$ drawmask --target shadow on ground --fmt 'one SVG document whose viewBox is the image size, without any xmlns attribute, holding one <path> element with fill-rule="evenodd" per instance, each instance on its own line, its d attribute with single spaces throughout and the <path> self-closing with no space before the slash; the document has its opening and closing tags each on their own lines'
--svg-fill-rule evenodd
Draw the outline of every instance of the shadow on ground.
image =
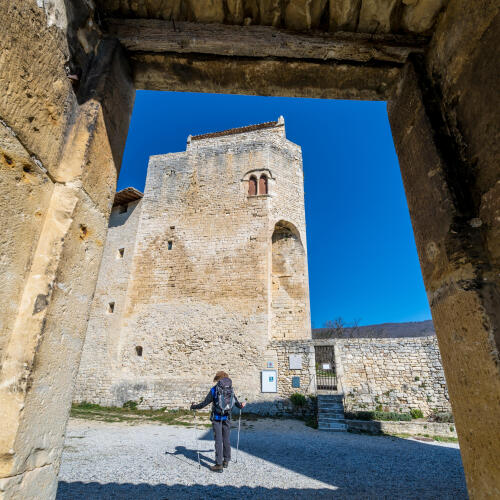
<svg viewBox="0 0 500 500">
<path fill-rule="evenodd" d="M 300 432 L 283 431 L 264 424 L 263 429 L 241 432 L 239 461 L 222 474 L 212 473 L 206 469 L 213 464 L 213 444 L 211 431 L 204 432 L 197 448 L 178 445 L 169 449 L 161 448 L 161 453 L 169 462 L 165 463 L 164 482 L 173 484 L 159 484 L 163 479 L 151 480 L 152 485 L 144 483 L 145 477 L 129 477 L 131 482 L 110 482 L 111 477 L 103 477 L 102 482 L 60 481 L 57 500 L 94 499 L 98 500 L 115 499 L 182 499 L 227 498 L 278 499 L 303 498 L 410 499 L 466 499 L 467 495 L 459 448 L 432 445 L 400 438 L 314 431 L 306 428 Z M 179 478 L 189 473 L 194 471 L 194 481 L 205 484 L 181 484 Z M 290 474 L 305 479 L 303 489 L 288 480 Z M 262 486 L 255 486 L 255 478 L 269 476 Z M 179 468 L 181 476 L 170 474 L 168 467 Z M 231 434 L 232 446 L 236 445 L 236 431 Z M 312 488 L 311 479 L 321 482 Z M 201 470 L 198 463 L 198 449 L 200 454 Z M 173 465 L 172 458 L 178 466 Z"/>
<path fill-rule="evenodd" d="M 221 486 L 213 485 L 204 486 L 198 485 L 191 486 L 179 485 L 160 485 L 119 483 L 109 483 L 103 484 L 92 482 L 93 483 L 73 482 L 59 482 L 58 497 L 70 498 L 75 500 L 92 499 L 106 500 L 110 499 L 131 500 L 139 500 L 143 499 L 152 500 L 205 499 L 239 499 L 252 498 L 259 499 L 324 498 L 346 498 L 330 489 L 299 489 L 295 488 L 289 489 L 278 488 Z"/>
</svg>

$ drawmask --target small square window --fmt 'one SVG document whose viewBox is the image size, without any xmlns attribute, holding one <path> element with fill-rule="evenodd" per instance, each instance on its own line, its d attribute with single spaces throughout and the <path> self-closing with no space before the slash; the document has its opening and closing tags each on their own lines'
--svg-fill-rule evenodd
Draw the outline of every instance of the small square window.
<svg viewBox="0 0 500 500">
<path fill-rule="evenodd" d="M 119 248 L 121 249 L 118 249 L 117 257 L 118 259 L 122 259 L 124 256 L 124 248 Z"/>
<path fill-rule="evenodd" d="M 119 207 L 119 212 L 120 214 L 127 213 L 128 208 L 128 204 L 124 204 Z"/>
<path fill-rule="evenodd" d="M 108 305 L 108 313 L 114 313 L 115 305 L 115 303 L 114 302 L 110 302 Z"/>
<path fill-rule="evenodd" d="M 136 354 L 137 356 L 142 357 L 143 353 L 143 347 L 141 346 L 136 346 L 135 348 Z"/>
<path fill-rule="evenodd" d="M 168 250 L 172 250 L 173 245 L 173 241 L 171 240 L 169 240 L 168 243 Z"/>
</svg>

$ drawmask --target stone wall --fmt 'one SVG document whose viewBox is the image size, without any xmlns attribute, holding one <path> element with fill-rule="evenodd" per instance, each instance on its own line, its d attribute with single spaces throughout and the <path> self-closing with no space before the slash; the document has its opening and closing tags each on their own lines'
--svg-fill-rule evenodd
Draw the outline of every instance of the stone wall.
<svg viewBox="0 0 500 500">
<path fill-rule="evenodd" d="M 457 438 L 457 435 L 454 423 L 429 422 L 411 421 L 373 421 L 351 420 L 346 419 L 346 423 L 349 430 L 365 432 L 373 434 L 379 434 L 412 435 L 416 436 L 421 435 Z"/>
<path fill-rule="evenodd" d="M 426 416 L 433 411 L 451 412 L 447 389 L 436 337 L 420 337 L 416 338 L 372 339 L 334 339 L 336 364 L 339 388 L 344 394 L 346 411 L 357 411 L 381 409 L 385 411 L 408 412 L 413 408 L 419 408 Z"/>
<path fill-rule="evenodd" d="M 80 401 L 98 401 L 102 404 L 110 406 L 113 402 L 108 395 L 113 372 L 110 368 L 112 360 L 116 358 L 116 354 L 119 347 L 119 336 L 122 312 L 124 309 L 126 294 L 130 277 L 136 239 L 136 235 L 141 209 L 141 200 L 137 200 L 126 205 L 114 207 L 111 213 L 105 246 L 94 297 L 92 304 L 80 366 L 75 388 L 75 398 Z M 112 314 L 109 309 L 110 302 L 114 304 Z M 123 255 L 119 252 L 123 249 Z"/>
<path fill-rule="evenodd" d="M 109 406 L 120 405 L 129 400 L 140 401 L 142 407 L 186 408 L 193 399 L 202 399 L 209 389 L 215 372 L 222 368 L 229 373 L 239 394 L 254 404 L 256 411 L 269 413 L 282 411 L 283 404 L 276 402 L 291 393 L 280 379 L 278 394 L 261 392 L 261 372 L 271 361 L 280 373 L 284 361 L 279 359 L 276 348 L 269 345 L 273 339 L 311 339 L 302 165 L 300 147 L 286 140 L 284 122 L 280 120 L 269 124 L 189 138 L 186 152 L 155 156 L 150 159 L 144 197 L 125 224 L 118 225 L 119 214 L 112 213 L 111 225 L 90 318 L 75 398 Z M 248 196 L 248 185 L 250 177 L 268 176 L 268 193 Z M 118 247 L 126 247 L 125 259 L 115 259 Z M 287 232 L 276 244 L 276 233 Z M 107 310 L 110 301 L 115 305 L 113 314 Z"/>
<path fill-rule="evenodd" d="M 289 398 L 293 393 L 298 393 L 311 396 L 316 394 L 315 375 L 315 367 L 314 348 L 311 341 L 297 340 L 283 340 L 279 341 L 275 340 L 270 345 L 270 349 L 276 352 L 278 363 L 278 393 L 280 398 L 281 410 L 285 413 L 289 413 L 292 409 Z M 291 368 L 290 363 L 290 356 L 297 356 L 301 358 L 301 368 Z M 294 388 L 293 383 L 293 378 L 298 378 L 300 386 Z"/>
</svg>

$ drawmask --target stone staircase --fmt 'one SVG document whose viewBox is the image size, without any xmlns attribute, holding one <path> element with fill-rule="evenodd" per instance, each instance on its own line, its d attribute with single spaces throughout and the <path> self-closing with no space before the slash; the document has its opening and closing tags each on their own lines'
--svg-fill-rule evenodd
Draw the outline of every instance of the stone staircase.
<svg viewBox="0 0 500 500">
<path fill-rule="evenodd" d="M 347 427 L 344 418 L 343 394 L 319 394 L 317 395 L 318 411 L 318 429 L 328 431 L 346 431 Z"/>
</svg>

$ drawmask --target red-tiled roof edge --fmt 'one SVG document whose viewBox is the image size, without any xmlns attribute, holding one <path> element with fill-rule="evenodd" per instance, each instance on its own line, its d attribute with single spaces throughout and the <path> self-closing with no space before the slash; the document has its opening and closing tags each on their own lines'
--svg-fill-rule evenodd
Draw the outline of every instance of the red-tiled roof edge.
<svg viewBox="0 0 500 500">
<path fill-rule="evenodd" d="M 123 189 L 116 193 L 114 198 L 113 207 L 134 201 L 143 198 L 143 193 L 132 187 L 128 187 Z"/>
<path fill-rule="evenodd" d="M 190 140 L 200 140 L 204 139 L 236 134 L 248 132 L 262 129 L 271 128 L 278 126 L 284 126 L 284 122 L 281 117 L 277 121 L 273 121 L 252 125 L 229 129 L 222 131 L 191 136 L 190 135 Z"/>
</svg>

